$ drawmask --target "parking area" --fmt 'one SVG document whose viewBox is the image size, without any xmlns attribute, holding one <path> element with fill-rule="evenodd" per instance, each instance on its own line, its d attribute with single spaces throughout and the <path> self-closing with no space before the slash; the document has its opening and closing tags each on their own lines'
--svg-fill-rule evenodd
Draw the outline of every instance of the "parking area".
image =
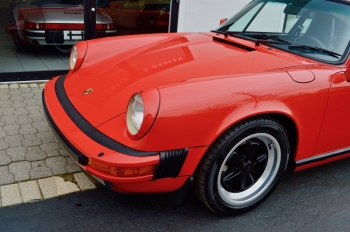
<svg viewBox="0 0 350 232">
<path fill-rule="evenodd" d="M 29 202 L 38 201 L 74 192 L 95 188 L 82 171 L 64 151 L 50 130 L 43 113 L 41 96 L 45 83 L 33 83 L 31 84 L 0 84 L 0 207 Z"/>
<path fill-rule="evenodd" d="M 287 174 L 282 180 L 274 193 L 262 204 L 255 209 L 245 214 L 227 217 L 214 214 L 190 193 L 188 195 L 183 206 L 176 208 L 148 201 L 148 197 L 131 195 L 122 195 L 114 199 L 109 197 L 97 190 L 80 192 L 33 203 L 0 208 L 0 231 L 12 232 L 25 231 L 45 232 L 50 231 L 147 231 L 198 231 L 203 232 L 208 231 L 237 231 L 241 232 L 264 231 L 270 232 L 275 231 L 284 232 L 307 231 L 313 232 L 348 231 L 350 227 L 350 159 L 341 161 L 296 173 Z"/>
<path fill-rule="evenodd" d="M 76 164 L 67 156 L 50 131 L 44 117 L 41 102 L 41 94 L 45 83 L 35 83 L 31 84 L 0 84 L 0 216 L 2 220 L 0 224 L 0 231 L 76 231 L 109 230 L 113 228 L 117 230 L 150 231 L 347 231 L 350 226 L 349 222 L 350 176 L 350 159 L 344 160 L 296 173 L 289 173 L 284 177 L 274 193 L 261 205 L 255 209 L 245 214 L 232 217 L 223 217 L 215 215 L 190 193 L 188 195 L 183 206 L 175 208 L 149 201 L 147 197 L 123 195 L 114 199 L 110 198 L 99 191 L 84 191 L 95 187 Z M 17 222 L 21 217 L 21 223 Z"/>
</svg>

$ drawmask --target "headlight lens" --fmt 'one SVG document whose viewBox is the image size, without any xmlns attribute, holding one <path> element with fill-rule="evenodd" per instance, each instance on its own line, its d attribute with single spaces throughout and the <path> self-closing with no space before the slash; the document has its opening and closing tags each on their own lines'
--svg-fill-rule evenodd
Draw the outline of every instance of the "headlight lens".
<svg viewBox="0 0 350 232">
<path fill-rule="evenodd" d="M 127 108 L 126 120 L 127 132 L 129 136 L 133 139 L 140 139 L 148 133 L 152 127 L 155 122 L 159 110 L 160 102 L 160 96 L 158 90 L 153 87 L 148 89 L 147 89 L 134 94 L 129 101 Z"/>
<path fill-rule="evenodd" d="M 73 70 L 75 66 L 77 59 L 78 56 L 77 51 L 77 47 L 78 46 L 74 45 L 71 51 L 69 65 L 70 63 L 70 69 Z"/>
<path fill-rule="evenodd" d="M 139 131 L 142 125 L 144 118 L 144 103 L 142 97 L 138 94 L 134 94 L 132 98 L 130 100 L 128 107 L 127 120 L 127 124 L 129 132 L 133 135 L 136 135 Z"/>
<path fill-rule="evenodd" d="M 82 64 L 84 59 L 87 52 L 87 42 L 85 41 L 81 41 L 74 45 L 71 50 L 69 64 L 70 68 L 70 72 L 72 72 L 72 73 L 78 70 Z"/>
</svg>

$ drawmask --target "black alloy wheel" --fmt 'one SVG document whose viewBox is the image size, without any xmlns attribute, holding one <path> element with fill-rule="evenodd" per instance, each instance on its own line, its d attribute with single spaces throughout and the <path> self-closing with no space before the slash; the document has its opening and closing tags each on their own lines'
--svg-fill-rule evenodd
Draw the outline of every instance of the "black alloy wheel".
<svg viewBox="0 0 350 232">
<path fill-rule="evenodd" d="M 194 191 L 198 198 L 209 208 L 216 213 L 221 214 L 235 214 L 245 212 L 255 207 L 265 200 L 277 185 L 282 175 L 286 169 L 289 156 L 289 143 L 286 131 L 278 122 L 271 118 L 266 116 L 260 116 L 247 119 L 233 126 L 222 134 L 212 145 L 204 156 L 195 173 Z"/>
</svg>

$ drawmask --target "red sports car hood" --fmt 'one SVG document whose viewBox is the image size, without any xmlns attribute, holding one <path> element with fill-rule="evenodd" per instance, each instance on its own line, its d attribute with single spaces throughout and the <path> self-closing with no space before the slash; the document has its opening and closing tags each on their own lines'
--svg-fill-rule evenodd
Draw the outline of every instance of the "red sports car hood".
<svg viewBox="0 0 350 232">
<path fill-rule="evenodd" d="M 224 43 L 209 35 L 199 34 L 159 34 L 140 36 L 129 36 L 116 38 L 88 41 L 88 49 L 83 64 L 77 72 L 68 74 L 65 83 L 65 90 L 74 107 L 94 126 L 100 125 L 110 119 L 125 112 L 130 98 L 133 94 L 145 89 L 171 83 L 181 82 L 191 79 L 262 72 L 285 67 L 301 65 L 298 60 L 286 59 L 265 48 L 255 47 L 251 41 L 238 40 L 246 44 L 236 43 Z M 89 95 L 82 94 L 89 89 L 93 90 Z"/>
</svg>

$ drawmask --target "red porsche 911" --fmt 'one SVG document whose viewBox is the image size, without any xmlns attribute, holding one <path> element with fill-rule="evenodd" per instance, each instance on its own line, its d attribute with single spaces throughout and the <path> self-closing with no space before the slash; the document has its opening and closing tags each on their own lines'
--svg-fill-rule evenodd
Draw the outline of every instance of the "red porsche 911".
<svg viewBox="0 0 350 232">
<path fill-rule="evenodd" d="M 67 151 L 80 167 L 114 191 L 124 193 L 156 194 L 161 193 L 184 193 L 191 187 L 200 200 L 211 210 L 220 214 L 234 214 L 248 211 L 266 199 L 277 185 L 284 172 L 301 170 L 350 156 L 350 127 L 348 102 L 350 98 L 350 0 L 254 0 L 235 15 L 227 20 L 214 31 L 203 33 L 171 33 L 113 37 L 79 42 L 72 49 L 70 60 L 70 71 L 65 75 L 55 77 L 47 83 L 43 93 L 43 104 L 49 123 Z"/>
</svg>

